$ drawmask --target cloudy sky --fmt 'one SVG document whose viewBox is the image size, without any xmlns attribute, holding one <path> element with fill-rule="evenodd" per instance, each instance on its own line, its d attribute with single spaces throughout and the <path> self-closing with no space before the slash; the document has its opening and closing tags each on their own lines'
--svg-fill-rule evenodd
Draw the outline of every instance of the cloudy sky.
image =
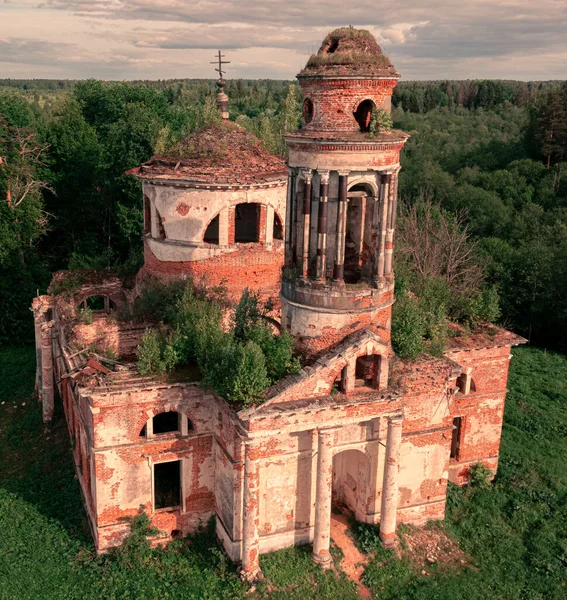
<svg viewBox="0 0 567 600">
<path fill-rule="evenodd" d="M 289 79 L 295 75 L 329 30 L 349 24 L 371 30 L 404 79 L 480 78 L 535 79 L 567 79 L 567 0 L 373 0 L 325 0 L 101 0 L 0 0 L 0 78 L 71 78 L 140 79 L 212 77 L 214 73 L 210 64 L 216 49 L 223 49 L 231 62 L 227 70 L 227 77 Z"/>
</svg>

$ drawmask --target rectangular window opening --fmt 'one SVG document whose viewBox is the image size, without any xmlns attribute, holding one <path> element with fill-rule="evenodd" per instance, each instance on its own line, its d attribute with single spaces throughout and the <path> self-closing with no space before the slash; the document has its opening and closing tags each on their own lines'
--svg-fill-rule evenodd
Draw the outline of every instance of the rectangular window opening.
<svg viewBox="0 0 567 600">
<path fill-rule="evenodd" d="M 154 485 L 155 509 L 173 508 L 181 505 L 181 460 L 154 464 Z"/>
</svg>

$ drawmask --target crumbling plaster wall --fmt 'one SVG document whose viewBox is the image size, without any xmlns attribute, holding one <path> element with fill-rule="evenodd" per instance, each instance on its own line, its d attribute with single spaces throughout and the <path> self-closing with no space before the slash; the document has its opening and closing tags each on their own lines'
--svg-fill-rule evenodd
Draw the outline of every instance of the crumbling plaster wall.
<svg viewBox="0 0 567 600">
<path fill-rule="evenodd" d="M 203 241 L 203 237 L 210 222 L 223 211 L 242 203 L 256 203 L 271 207 L 280 217 L 282 225 L 285 217 L 286 195 L 285 181 L 276 186 L 247 189 L 209 189 L 177 188 L 172 185 L 156 185 L 144 183 L 144 195 L 149 199 L 153 211 L 157 210 L 163 226 L 167 240 L 173 242 L 182 242 L 189 245 L 170 246 L 165 249 L 163 242 L 150 238 L 151 249 L 159 260 L 182 261 L 203 260 L 228 251 L 228 240 L 222 240 L 222 231 L 219 232 L 219 245 L 209 244 Z M 154 230 L 152 238 L 160 238 Z"/>
<path fill-rule="evenodd" d="M 99 531 L 99 549 L 103 550 L 119 542 L 128 533 L 128 525 L 120 520 L 137 514 L 141 504 L 146 507 L 153 523 L 169 536 L 174 529 L 186 534 L 207 521 L 215 509 L 215 435 L 218 401 L 214 395 L 206 393 L 194 384 L 179 384 L 169 386 L 145 388 L 109 395 L 92 395 L 95 434 L 94 441 L 97 488 L 97 524 Z M 153 510 L 152 464 L 182 459 L 182 507 L 177 509 Z M 173 433 L 155 435 L 150 440 L 140 436 L 141 429 L 155 414 L 174 410 L 188 417 L 192 425 L 187 435 Z"/>
<path fill-rule="evenodd" d="M 468 394 L 456 393 L 455 397 L 454 416 L 462 417 L 461 434 L 458 457 L 451 460 L 449 471 L 451 481 L 461 484 L 466 482 L 471 464 L 482 462 L 495 473 L 497 469 L 507 387 L 509 362 L 512 357 L 510 346 L 487 348 L 475 348 L 464 350 L 453 350 L 446 353 L 448 357 L 462 365 L 464 370 L 469 371 L 472 382 L 471 390 Z"/>
</svg>

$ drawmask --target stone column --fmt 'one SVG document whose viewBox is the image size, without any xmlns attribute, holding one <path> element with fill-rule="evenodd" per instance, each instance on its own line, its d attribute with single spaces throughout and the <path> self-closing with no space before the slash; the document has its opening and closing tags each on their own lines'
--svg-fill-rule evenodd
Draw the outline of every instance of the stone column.
<svg viewBox="0 0 567 600">
<path fill-rule="evenodd" d="M 387 222 L 387 214 L 391 175 L 389 174 L 381 174 L 381 180 L 379 202 L 379 206 L 378 208 L 380 217 L 379 230 L 379 238 L 377 263 L 377 277 L 379 281 L 384 276 L 385 260 L 385 251 Z"/>
<path fill-rule="evenodd" d="M 45 423 L 52 421 L 54 409 L 53 367 L 53 353 L 52 349 L 53 345 L 52 339 L 53 321 L 49 321 L 41 324 L 41 362 L 42 374 L 41 379 L 42 383 L 41 388 L 41 394 L 43 421 Z"/>
<path fill-rule="evenodd" d="M 242 578 L 250 582 L 255 581 L 261 574 L 259 563 L 259 467 L 258 460 L 253 456 L 254 448 L 251 441 L 246 441 L 245 447 L 244 484 L 243 515 L 242 567 Z"/>
<path fill-rule="evenodd" d="M 303 242 L 302 265 L 302 277 L 308 277 L 309 259 L 309 243 L 310 237 L 311 215 L 312 176 L 312 172 L 310 170 L 305 172 L 304 177 L 304 193 L 303 216 Z"/>
<path fill-rule="evenodd" d="M 219 246 L 225 246 L 229 245 L 229 207 L 225 207 L 220 210 L 219 215 Z"/>
<path fill-rule="evenodd" d="M 385 275 L 391 275 L 392 271 L 393 255 L 393 242 L 395 227 L 397 204 L 397 189 L 398 175 L 397 172 L 393 174 L 389 192 L 389 203 L 386 238 L 385 251 Z"/>
<path fill-rule="evenodd" d="M 329 551 L 330 545 L 330 534 L 332 491 L 333 459 L 332 453 L 333 445 L 333 430 L 319 430 L 318 438 L 317 474 L 316 491 L 315 520 L 312 559 L 316 564 L 320 564 L 325 568 L 329 567 L 332 559 Z"/>
<path fill-rule="evenodd" d="M 327 244 L 328 209 L 328 198 L 329 176 L 329 171 L 320 173 L 321 181 L 318 217 L 317 256 L 317 264 L 316 279 L 326 280 L 326 266 Z"/>
<path fill-rule="evenodd" d="M 337 221 L 336 251 L 333 274 L 334 281 L 344 281 L 345 246 L 346 240 L 346 226 L 348 203 L 347 196 L 348 174 L 339 172 L 339 199 Z"/>
<path fill-rule="evenodd" d="M 398 494 L 399 465 L 402 434 L 402 427 L 403 417 L 399 415 L 388 417 L 388 425 L 385 458 L 384 474 L 382 490 L 381 512 L 380 519 L 380 537 L 385 548 L 389 548 L 393 547 L 395 543 L 397 516 Z"/>
<path fill-rule="evenodd" d="M 41 353 L 42 344 L 41 331 L 41 324 L 40 315 L 38 311 L 34 309 L 32 304 L 32 310 L 34 314 L 34 330 L 35 338 L 36 360 L 36 372 L 35 389 L 39 396 L 41 392 L 41 379 L 42 369 L 41 362 L 42 364 Z"/>
<path fill-rule="evenodd" d="M 258 233 L 258 242 L 266 244 L 266 233 L 267 211 L 267 206 L 263 204 L 259 205 L 257 229 Z"/>
<path fill-rule="evenodd" d="M 274 218 L 274 208 L 271 206 L 267 206 L 265 229 L 265 240 L 267 245 L 271 245 L 273 242 Z"/>
<path fill-rule="evenodd" d="M 235 245 L 235 222 L 236 206 L 229 206 L 227 209 L 227 245 Z M 220 215 L 219 217 L 219 230 L 220 228 Z M 220 241 L 220 230 L 219 232 L 219 243 Z"/>
<path fill-rule="evenodd" d="M 292 217 L 292 204 L 294 200 L 295 191 L 294 188 L 294 176 L 293 169 L 289 167 L 288 174 L 288 186 L 287 191 L 285 233 L 285 265 L 292 265 L 292 232 L 293 228 Z"/>
</svg>

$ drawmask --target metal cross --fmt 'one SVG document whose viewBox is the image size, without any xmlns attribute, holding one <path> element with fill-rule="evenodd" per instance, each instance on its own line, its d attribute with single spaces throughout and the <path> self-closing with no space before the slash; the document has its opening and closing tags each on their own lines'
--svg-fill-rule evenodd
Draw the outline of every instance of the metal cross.
<svg viewBox="0 0 567 600">
<path fill-rule="evenodd" d="M 210 62 L 210 64 L 218 64 L 218 68 L 214 68 L 219 74 L 220 79 L 223 79 L 223 75 L 222 66 L 224 64 L 230 64 L 230 61 L 224 61 L 221 59 L 225 57 L 224 53 L 223 55 L 219 49 L 218 51 L 217 60 Z"/>
</svg>

